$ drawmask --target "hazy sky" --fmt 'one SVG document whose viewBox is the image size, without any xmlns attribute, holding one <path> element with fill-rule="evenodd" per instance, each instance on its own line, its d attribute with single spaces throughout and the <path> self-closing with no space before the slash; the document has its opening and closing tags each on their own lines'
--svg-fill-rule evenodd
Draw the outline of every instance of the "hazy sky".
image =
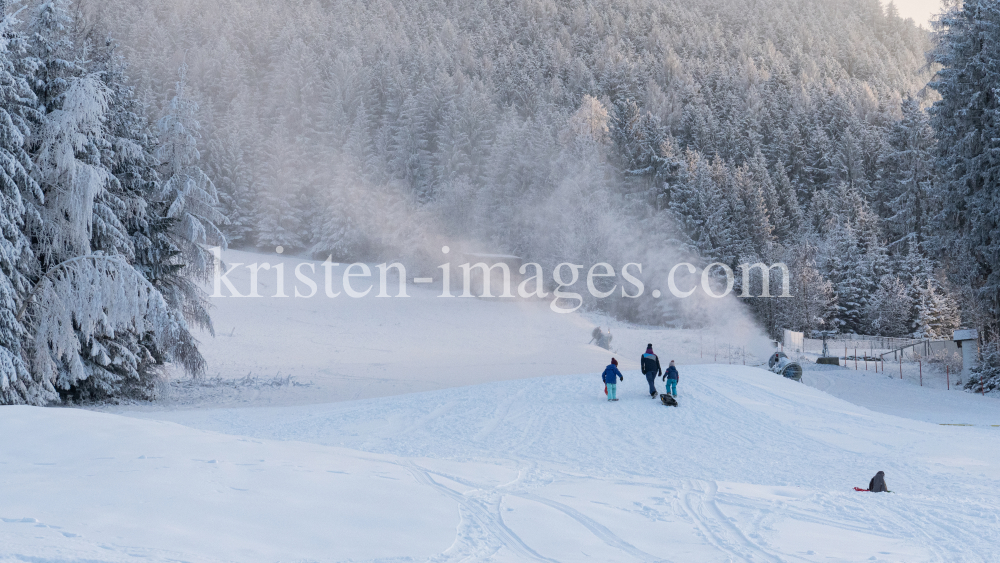
<svg viewBox="0 0 1000 563">
<path fill-rule="evenodd" d="M 932 16 L 941 11 L 942 4 L 941 0 L 893 0 L 901 16 L 912 18 L 919 25 L 929 28 L 929 21 Z M 884 6 L 889 0 L 882 0 Z"/>
</svg>

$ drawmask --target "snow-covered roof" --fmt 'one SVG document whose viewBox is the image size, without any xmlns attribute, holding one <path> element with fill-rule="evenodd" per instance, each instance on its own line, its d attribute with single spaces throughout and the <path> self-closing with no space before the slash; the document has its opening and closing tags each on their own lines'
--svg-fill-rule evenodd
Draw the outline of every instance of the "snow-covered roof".
<svg viewBox="0 0 1000 563">
<path fill-rule="evenodd" d="M 959 330 L 955 330 L 953 334 L 953 341 L 974 340 L 978 340 L 978 334 L 977 329 L 963 329 Z"/>
</svg>

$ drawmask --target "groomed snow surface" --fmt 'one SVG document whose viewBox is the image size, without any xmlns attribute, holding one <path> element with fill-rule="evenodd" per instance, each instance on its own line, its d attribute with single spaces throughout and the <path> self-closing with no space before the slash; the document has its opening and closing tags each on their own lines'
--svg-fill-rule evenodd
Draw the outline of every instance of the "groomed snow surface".
<svg viewBox="0 0 1000 563">
<path fill-rule="evenodd" d="M 847 369 L 806 370 L 803 385 L 754 367 L 717 363 L 713 350 L 760 346 L 740 328 L 693 332 L 614 326 L 615 346 L 626 369 L 617 404 L 605 401 L 599 374 L 610 355 L 586 343 L 596 318 L 549 313 L 546 304 L 463 300 L 440 311 L 432 293 L 412 290 L 409 301 L 367 300 L 277 304 L 274 299 L 217 301 L 216 324 L 221 336 L 203 345 L 216 375 L 225 381 L 246 376 L 248 367 L 263 376 L 292 375 L 302 386 L 184 387 L 167 390 L 159 403 L 92 410 L 18 407 L 0 408 L 0 561 L 63 562 L 162 561 L 948 561 L 1000 561 L 1000 426 L 998 400 Z M 655 343 L 661 359 L 678 359 L 681 376 L 677 409 L 650 399 L 635 365 L 646 341 Z M 881 469 L 893 494 L 854 493 Z"/>
</svg>

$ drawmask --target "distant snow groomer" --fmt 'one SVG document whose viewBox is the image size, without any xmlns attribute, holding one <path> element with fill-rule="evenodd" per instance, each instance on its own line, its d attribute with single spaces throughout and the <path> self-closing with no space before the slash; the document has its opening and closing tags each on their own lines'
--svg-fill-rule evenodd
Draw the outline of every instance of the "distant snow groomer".
<svg viewBox="0 0 1000 563">
<path fill-rule="evenodd" d="M 655 388 L 655 379 L 663 373 L 657 355 L 653 353 L 652 344 L 648 343 L 646 352 L 641 356 L 641 370 L 645 376 L 649 385 L 649 391 L 651 398 L 656 398 L 658 394 Z"/>
</svg>

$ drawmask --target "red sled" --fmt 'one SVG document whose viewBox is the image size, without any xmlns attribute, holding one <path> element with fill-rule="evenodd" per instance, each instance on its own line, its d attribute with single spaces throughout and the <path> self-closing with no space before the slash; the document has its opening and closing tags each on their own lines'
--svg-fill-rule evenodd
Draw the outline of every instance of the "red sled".
<svg viewBox="0 0 1000 563">
<path fill-rule="evenodd" d="M 605 395 L 608 395 L 608 391 L 607 386 L 606 384 L 604 390 Z"/>
<path fill-rule="evenodd" d="M 860 492 L 870 492 L 870 490 L 868 489 L 864 489 L 856 487 L 854 487 L 854 490 Z"/>
</svg>

